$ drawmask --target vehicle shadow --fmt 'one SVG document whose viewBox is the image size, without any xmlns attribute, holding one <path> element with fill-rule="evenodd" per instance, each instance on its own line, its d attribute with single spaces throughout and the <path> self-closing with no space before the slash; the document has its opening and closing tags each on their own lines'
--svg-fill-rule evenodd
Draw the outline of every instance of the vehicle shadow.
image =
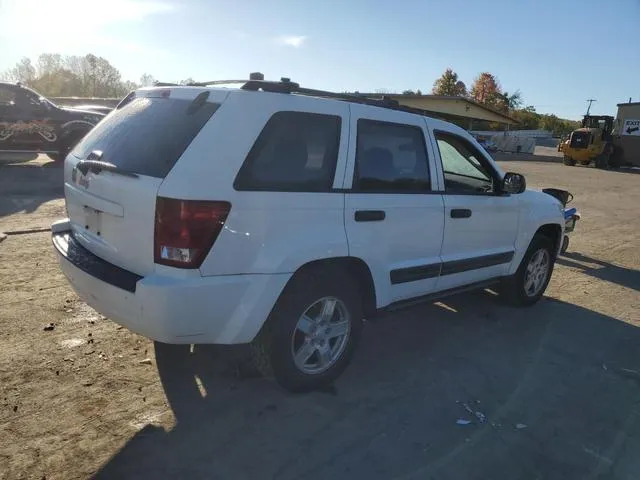
<svg viewBox="0 0 640 480">
<path fill-rule="evenodd" d="M 632 478 L 640 466 L 636 453 L 640 447 L 640 329 L 615 319 L 571 304 L 545 299 L 529 310 L 502 306 L 491 294 L 480 292 L 399 312 L 368 324 L 353 364 L 330 390 L 303 395 L 288 394 L 266 380 L 243 374 L 242 356 L 232 357 L 216 348 L 157 347 L 157 364 L 165 393 L 177 420 L 170 432 L 150 424 L 137 433 L 101 469 L 94 478 L 216 478 L 340 479 L 513 478 Z"/>
<path fill-rule="evenodd" d="M 640 271 L 619 266 L 578 253 L 570 252 L 566 252 L 557 258 L 557 263 L 561 265 L 578 269 L 584 273 L 599 279 L 614 283 L 629 288 L 640 291 Z"/>
<path fill-rule="evenodd" d="M 63 171 L 62 165 L 50 162 L 43 165 L 35 164 L 22 164 L 0 165 L 0 218 L 18 213 L 30 213 L 36 210 L 42 204 L 55 199 L 62 198 L 64 194 Z M 48 167 L 45 165 L 53 165 Z"/>
<path fill-rule="evenodd" d="M 624 166 L 608 170 L 616 173 L 635 174 L 640 174 L 640 167 L 634 166 Z"/>
</svg>

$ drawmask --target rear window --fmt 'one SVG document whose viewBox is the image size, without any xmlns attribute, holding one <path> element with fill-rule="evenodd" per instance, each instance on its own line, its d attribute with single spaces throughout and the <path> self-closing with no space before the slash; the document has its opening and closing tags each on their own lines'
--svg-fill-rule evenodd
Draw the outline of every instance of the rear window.
<svg viewBox="0 0 640 480">
<path fill-rule="evenodd" d="M 103 151 L 101 159 L 125 170 L 144 175 L 161 178 L 165 177 L 194 138 L 219 107 L 219 104 L 180 99 L 162 98 L 137 98 L 118 110 L 115 110 L 101 122 L 77 145 L 72 154 L 84 160 L 94 150 Z"/>
<path fill-rule="evenodd" d="M 268 121 L 248 155 L 233 186 L 238 190 L 296 192 L 317 192 L 331 190 L 336 167 L 340 137 L 341 118 L 337 116 L 302 112 L 283 111 L 275 114 Z"/>
</svg>

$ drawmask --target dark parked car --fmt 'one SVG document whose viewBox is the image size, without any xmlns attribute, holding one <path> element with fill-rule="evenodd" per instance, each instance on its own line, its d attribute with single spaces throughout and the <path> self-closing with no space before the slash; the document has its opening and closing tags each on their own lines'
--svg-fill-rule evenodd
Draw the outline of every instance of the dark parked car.
<svg viewBox="0 0 640 480">
<path fill-rule="evenodd" d="M 84 104 L 82 105 L 74 105 L 70 108 L 77 110 L 83 110 L 85 111 L 101 113 L 105 115 L 109 114 L 114 108 L 108 106 L 102 105 Z"/>
<path fill-rule="evenodd" d="M 15 153 L 34 152 L 45 153 L 54 160 L 63 161 L 67 154 L 105 115 L 98 112 L 58 106 L 33 90 L 19 84 L 0 82 L 0 153 Z"/>
</svg>

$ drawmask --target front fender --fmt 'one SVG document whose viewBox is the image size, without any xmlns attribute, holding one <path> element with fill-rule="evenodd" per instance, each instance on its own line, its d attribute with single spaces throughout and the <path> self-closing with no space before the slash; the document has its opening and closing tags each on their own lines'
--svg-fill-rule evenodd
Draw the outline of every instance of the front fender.
<svg viewBox="0 0 640 480">
<path fill-rule="evenodd" d="M 564 232 L 564 207 L 558 200 L 551 196 L 542 192 L 529 190 L 522 193 L 520 201 L 519 228 L 515 244 L 515 255 L 509 270 L 510 275 L 515 274 L 534 236 L 539 229 L 546 225 L 555 225 L 560 227 L 560 240 Z M 558 240 L 557 245 L 559 250 L 562 243 Z"/>
</svg>

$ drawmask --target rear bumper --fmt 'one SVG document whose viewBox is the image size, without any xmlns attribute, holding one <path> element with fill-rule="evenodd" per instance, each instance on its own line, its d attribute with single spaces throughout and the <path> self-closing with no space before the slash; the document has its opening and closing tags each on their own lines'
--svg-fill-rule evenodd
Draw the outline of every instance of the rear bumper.
<svg viewBox="0 0 640 480">
<path fill-rule="evenodd" d="M 71 232 L 55 227 L 52 231 L 52 239 L 62 271 L 73 288 L 82 300 L 106 317 L 136 333 L 160 342 L 180 344 L 201 343 L 234 344 L 250 342 L 257 334 L 291 275 L 287 274 L 259 275 L 234 275 L 187 278 L 176 278 L 152 274 L 144 278 L 115 266 L 95 256 L 74 240 Z"/>
</svg>

